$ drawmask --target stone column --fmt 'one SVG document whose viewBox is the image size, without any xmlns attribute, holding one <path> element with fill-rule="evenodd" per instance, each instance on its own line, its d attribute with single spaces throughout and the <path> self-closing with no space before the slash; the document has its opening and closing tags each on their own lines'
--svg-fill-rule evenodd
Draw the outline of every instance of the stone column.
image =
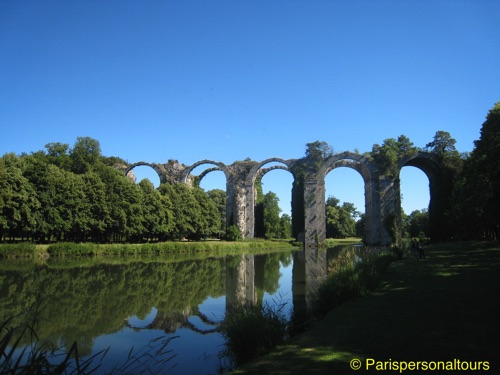
<svg viewBox="0 0 500 375">
<path fill-rule="evenodd" d="M 226 186 L 226 193 L 227 197 L 226 206 L 226 226 L 235 225 L 238 227 L 243 237 L 245 237 L 247 233 L 247 213 L 246 190 L 244 185 L 244 181 L 238 180 L 232 176 L 228 180 Z"/>
<path fill-rule="evenodd" d="M 376 178 L 365 183 L 365 236 L 364 240 L 367 245 L 376 245 L 381 243 L 380 234 L 381 223 L 380 206 L 380 196 L 378 190 L 378 182 Z"/>
<path fill-rule="evenodd" d="M 400 183 L 399 178 L 396 178 L 388 176 L 380 176 L 379 179 L 380 219 L 378 220 L 380 227 L 380 243 L 383 245 L 388 245 L 392 243 L 399 245 L 399 241 L 401 237 L 401 202 Z"/>
<path fill-rule="evenodd" d="M 304 187 L 304 205 L 305 227 L 305 247 L 315 247 L 324 245 L 326 238 L 325 196 L 325 183 L 323 178 L 319 180 L 317 174 L 310 174 L 305 178 Z"/>
<path fill-rule="evenodd" d="M 255 207 L 256 193 L 255 186 L 251 183 L 246 182 L 245 187 L 246 196 L 245 207 L 245 218 L 246 222 L 245 227 L 245 232 L 243 232 L 243 237 L 246 238 L 250 238 L 250 239 L 254 238 L 255 218 Z"/>
</svg>

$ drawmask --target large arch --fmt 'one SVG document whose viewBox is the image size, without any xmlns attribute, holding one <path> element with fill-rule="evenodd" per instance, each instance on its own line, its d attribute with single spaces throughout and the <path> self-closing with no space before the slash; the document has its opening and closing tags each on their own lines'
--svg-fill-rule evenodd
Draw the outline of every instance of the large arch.
<svg viewBox="0 0 500 375">
<path fill-rule="evenodd" d="M 451 230 L 448 226 L 444 213 L 449 207 L 452 188 L 452 178 L 442 166 L 441 160 L 436 154 L 422 151 L 405 157 L 400 160 L 398 166 L 399 173 L 404 166 L 412 166 L 421 170 L 429 178 L 429 235 L 433 241 L 446 239 L 450 235 Z"/>
<path fill-rule="evenodd" d="M 296 161 L 296 159 L 292 159 L 288 160 L 280 158 L 272 157 L 264 160 L 252 166 L 246 177 L 245 185 L 246 189 L 246 230 L 245 237 L 250 238 L 254 238 L 255 232 L 255 207 L 256 195 L 255 182 L 258 177 L 262 177 L 267 173 L 273 170 L 278 169 L 284 170 L 289 172 L 292 174 L 292 178 L 295 179 L 295 176 L 292 170 L 292 167 Z M 266 165 L 274 162 L 283 164 L 285 165 L 277 165 L 267 168 L 261 168 Z"/>
<path fill-rule="evenodd" d="M 343 152 L 338 154 L 333 155 L 328 158 L 323 166 L 319 171 L 317 175 L 319 185 L 323 186 L 324 191 L 325 179 L 329 172 L 337 168 L 342 167 L 350 168 L 358 172 L 361 176 L 364 182 L 365 210 L 366 225 L 365 230 L 365 242 L 370 243 L 375 243 L 379 242 L 380 230 L 376 220 L 380 217 L 379 208 L 379 198 L 376 186 L 375 177 L 377 168 L 364 156 L 360 154 L 351 152 Z M 325 194 L 324 192 L 320 202 L 322 206 L 320 211 L 324 212 L 325 208 Z M 323 224 L 318 224 L 326 226 L 326 219 L 323 213 Z"/>
</svg>

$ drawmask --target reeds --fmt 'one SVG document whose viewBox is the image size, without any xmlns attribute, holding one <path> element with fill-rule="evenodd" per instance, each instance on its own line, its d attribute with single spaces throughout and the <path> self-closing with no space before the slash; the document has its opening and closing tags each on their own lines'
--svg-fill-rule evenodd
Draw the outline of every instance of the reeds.
<svg viewBox="0 0 500 375">
<path fill-rule="evenodd" d="M 287 303 L 276 303 L 273 305 L 265 302 L 260 306 L 245 306 L 233 307 L 226 316 L 221 328 L 221 332 L 226 340 L 227 354 L 235 363 L 235 365 L 240 365 L 249 361 L 258 356 L 269 352 L 278 345 L 283 343 L 288 333 L 288 322 L 284 309 Z"/>
<path fill-rule="evenodd" d="M 390 263 L 398 259 L 398 254 L 393 250 L 389 249 L 367 248 L 362 247 L 358 248 L 352 247 L 341 254 L 329 264 L 329 272 L 325 282 L 320 285 L 317 290 L 313 301 L 313 312 L 315 315 L 322 316 L 332 309 L 349 300 L 356 298 L 374 290 L 377 286 L 383 273 L 387 268 Z"/>
</svg>

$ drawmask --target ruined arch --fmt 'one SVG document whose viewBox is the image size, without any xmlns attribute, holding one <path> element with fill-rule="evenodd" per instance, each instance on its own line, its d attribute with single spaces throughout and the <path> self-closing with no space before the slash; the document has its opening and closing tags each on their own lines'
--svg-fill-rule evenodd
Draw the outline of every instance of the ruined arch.
<svg viewBox="0 0 500 375">
<path fill-rule="evenodd" d="M 208 164 L 215 165 L 215 167 L 209 169 L 202 172 L 198 177 L 201 179 L 209 173 L 218 170 L 222 171 L 224 173 L 226 180 L 226 184 L 230 177 L 230 172 L 228 168 L 224 163 L 205 159 L 200 161 L 199 161 L 190 166 L 185 168 L 182 172 L 180 178 L 180 182 L 186 184 L 191 185 L 190 178 L 191 172 L 197 167 L 204 164 Z"/>
<path fill-rule="evenodd" d="M 258 216 L 256 209 L 256 203 L 257 191 L 255 187 L 255 182 L 258 177 L 262 177 L 269 172 L 273 170 L 279 169 L 287 171 L 291 173 L 292 179 L 296 179 L 291 167 L 297 161 L 294 159 L 288 160 L 280 158 L 268 158 L 252 166 L 247 175 L 245 180 L 246 196 L 246 213 L 247 211 L 246 220 L 246 230 L 245 237 L 254 238 L 256 229 L 256 215 Z M 285 165 L 277 165 L 266 168 L 261 167 L 273 162 L 280 163 Z"/>
<path fill-rule="evenodd" d="M 253 185 L 256 179 L 260 172 L 259 172 L 263 166 L 269 163 L 274 162 L 285 164 L 285 166 L 274 166 L 263 170 L 265 172 L 261 174 L 261 177 L 270 171 L 274 169 L 281 169 L 289 171 L 294 176 L 293 172 L 291 169 L 292 165 L 295 163 L 296 159 L 287 160 L 279 158 L 268 158 L 253 166 L 248 174 L 246 182 L 247 185 Z"/>
<path fill-rule="evenodd" d="M 368 243 L 374 243 L 378 241 L 379 233 L 379 229 L 376 221 L 379 216 L 379 197 L 377 191 L 375 179 L 377 168 L 363 155 L 351 152 L 343 152 L 329 157 L 317 175 L 319 180 L 318 183 L 325 190 L 325 180 L 328 173 L 337 168 L 342 167 L 350 168 L 358 172 L 362 178 L 364 183 L 364 187 L 365 205 L 364 205 L 366 225 L 365 230 L 365 241 Z M 324 190 L 321 202 L 322 206 L 321 210 L 324 211 L 326 203 L 324 195 L 327 192 Z"/>
<path fill-rule="evenodd" d="M 433 241 L 445 240 L 450 234 L 451 230 L 448 226 L 445 214 L 446 210 L 450 207 L 450 199 L 452 191 L 452 177 L 447 170 L 443 168 L 441 159 L 436 154 L 422 151 L 403 157 L 398 164 L 398 173 L 405 166 L 412 166 L 421 170 L 428 177 L 429 183 L 429 235 Z"/>
<path fill-rule="evenodd" d="M 128 175 L 135 167 L 142 166 L 147 166 L 151 168 L 158 174 L 160 181 L 160 183 L 163 183 L 167 181 L 166 171 L 162 165 L 154 163 L 149 163 L 142 161 L 135 163 L 128 166 L 124 171 L 125 175 L 128 176 Z"/>
</svg>

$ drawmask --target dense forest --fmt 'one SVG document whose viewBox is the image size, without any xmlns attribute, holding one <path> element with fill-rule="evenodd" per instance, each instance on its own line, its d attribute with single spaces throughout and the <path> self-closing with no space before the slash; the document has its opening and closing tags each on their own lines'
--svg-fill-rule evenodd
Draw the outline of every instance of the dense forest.
<svg viewBox="0 0 500 375">
<path fill-rule="evenodd" d="M 129 241 L 134 242 L 179 240 L 183 239 L 198 240 L 209 238 L 224 238 L 232 240 L 241 238 L 241 234 L 234 225 L 226 230 L 225 219 L 226 195 L 222 190 L 205 191 L 198 187 L 191 188 L 183 184 L 161 184 L 156 190 L 150 181 L 146 179 L 136 184 L 115 166 L 128 164 L 118 157 L 102 156 L 99 141 L 88 137 L 78 137 L 72 149 L 68 144 L 50 143 L 45 146 L 45 150 L 19 155 L 9 153 L 0 158 L 0 234 L 3 241 L 15 240 L 31 240 L 36 242 L 61 241 L 81 242 L 86 241 L 101 243 Z M 280 217 L 277 195 L 270 193 L 259 195 L 259 206 L 262 213 L 263 230 L 259 234 L 261 238 L 290 238 L 290 218 L 287 214 Z"/>
<path fill-rule="evenodd" d="M 18 155 L 9 152 L 0 158 L 0 236 L 2 241 L 17 240 L 29 240 L 37 242 L 58 241 L 91 241 L 99 243 L 123 241 L 134 242 L 216 238 L 239 239 L 241 234 L 235 226 L 225 227 L 225 192 L 221 190 L 205 191 L 198 187 L 190 188 L 183 184 L 161 184 L 157 189 L 146 179 L 136 184 L 115 167 L 128 164 L 118 157 L 102 156 L 99 141 L 88 137 L 78 137 L 73 147 L 59 142 L 46 144 L 44 150 Z M 499 239 L 500 224 L 500 102 L 489 111 L 482 126 L 480 139 L 475 141 L 473 151 L 462 155 L 455 148 L 456 141 L 446 131 L 437 131 L 433 141 L 427 144 L 425 150 L 436 154 L 453 177 L 453 187 L 447 213 L 448 223 L 459 238 Z M 255 237 L 270 238 L 289 238 L 296 225 L 289 215 L 281 215 L 277 196 L 272 191 L 264 195 L 257 180 L 256 222 Z M 327 237 L 363 236 L 364 218 L 350 202 L 341 203 L 334 197 L 328 197 L 326 207 Z M 385 139 L 382 145 L 375 144 L 368 155 L 388 175 L 398 176 L 399 172 L 395 167 L 401 155 L 418 150 L 406 136 L 402 135 L 395 139 Z M 424 209 L 403 216 L 403 228 L 406 235 L 415 236 L 425 234 L 428 223 L 428 213 Z M 306 156 L 313 165 L 319 165 L 334 151 L 324 142 L 307 143 Z M 300 199 L 296 199 L 299 205 L 291 210 L 300 210 Z"/>
</svg>

